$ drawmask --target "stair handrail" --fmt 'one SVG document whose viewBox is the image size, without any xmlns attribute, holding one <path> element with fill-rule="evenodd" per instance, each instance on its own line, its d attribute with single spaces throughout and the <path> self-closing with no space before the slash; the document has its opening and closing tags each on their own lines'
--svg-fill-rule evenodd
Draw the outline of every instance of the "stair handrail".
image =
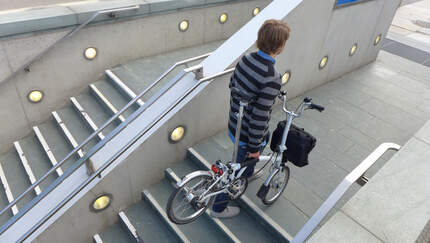
<svg viewBox="0 0 430 243">
<path fill-rule="evenodd" d="M 390 150 L 398 151 L 401 147 L 400 145 L 393 143 L 382 143 L 365 159 L 352 171 L 348 174 L 324 202 L 320 207 L 295 236 L 291 242 L 292 243 L 300 243 L 304 242 L 315 229 L 328 213 L 336 204 L 353 183 L 360 179 L 377 160 L 386 152 Z"/>
<path fill-rule="evenodd" d="M 180 61 L 174 64 L 167 70 L 149 86 L 134 98 L 100 127 L 95 131 L 91 135 L 75 148 L 59 162 L 49 170 L 34 183 L 0 211 L 0 216 L 2 215 L 15 205 L 30 192 L 47 178 L 70 158 L 81 149 L 118 118 L 123 113 L 134 104 L 165 77 L 177 67 L 182 65 L 186 65 L 191 62 L 199 60 L 207 57 L 212 53 L 208 53 Z M 31 204 L 23 210 L 21 210 L 11 218 L 15 218 L 14 222 L 0 227 L 0 235 L 11 226 L 39 201 L 48 194 L 43 192 L 37 196 L 38 200 L 30 202 Z M 68 177 L 64 173 L 61 177 L 57 178 L 58 182 L 52 187 L 45 189 L 45 191 L 51 191 L 57 187 L 62 181 Z M 145 103 L 141 112 L 145 111 L 148 107 L 160 97 L 160 96 L 155 98 L 152 102 Z M 182 76 L 189 72 L 195 71 L 196 67 L 192 67 L 184 70 Z M 102 140 L 104 144 L 110 141 L 115 136 L 107 136 Z M 88 152 L 84 156 L 85 160 L 89 159 Z M 132 122 L 135 118 L 124 121 L 126 122 Z M 120 132 L 125 126 L 123 126 L 116 132 Z M 75 167 L 73 172 L 79 167 Z M 94 153 L 98 151 L 101 147 L 99 149 L 93 152 Z"/>
<path fill-rule="evenodd" d="M 183 95 L 176 100 L 174 104 L 169 107 L 159 116 L 134 138 L 118 152 L 107 161 L 74 190 L 53 209 L 48 213 L 40 220 L 28 231 L 17 241 L 19 242 L 23 242 L 37 230 L 67 203 L 84 188 L 90 183 L 97 177 L 100 177 L 102 172 L 109 166 L 126 150 L 130 147 L 138 140 L 143 136 L 151 129 L 171 111 L 198 87 L 202 84 L 206 82 L 211 82 L 216 78 L 232 72 L 234 71 L 234 67 L 226 70 L 216 74 L 206 77 L 200 79 Z M 184 75 L 188 73 L 193 72 L 199 69 L 203 69 L 201 65 L 196 66 L 185 69 L 183 75 L 177 78 L 178 79 L 175 83 L 181 79 Z M 84 162 L 87 158 L 84 157 L 79 160 L 79 164 L 75 165 L 75 168 L 79 168 Z M 73 171 L 69 170 L 64 174 L 68 173 L 70 175 Z M 133 121 L 135 119 L 131 119 L 129 122 Z M 42 192 L 39 196 L 40 196 L 44 193 Z M 101 147 L 96 150 L 97 152 Z M 164 94 L 164 91 L 160 96 Z M 139 113 L 141 114 L 144 110 Z"/>
<path fill-rule="evenodd" d="M 0 83 L 3 83 L 8 81 L 13 78 L 19 73 L 23 71 L 27 71 L 26 72 L 30 71 L 30 66 L 35 62 L 44 56 L 51 50 L 60 43 L 71 37 L 89 24 L 101 14 L 110 14 L 110 13 L 126 11 L 129 10 L 138 9 L 141 7 L 138 5 L 134 5 L 130 6 L 103 10 L 98 11 L 95 13 L 87 20 L 66 34 L 64 36 L 53 43 L 34 57 L 22 65 L 21 66 L 2 81 Z"/>
</svg>

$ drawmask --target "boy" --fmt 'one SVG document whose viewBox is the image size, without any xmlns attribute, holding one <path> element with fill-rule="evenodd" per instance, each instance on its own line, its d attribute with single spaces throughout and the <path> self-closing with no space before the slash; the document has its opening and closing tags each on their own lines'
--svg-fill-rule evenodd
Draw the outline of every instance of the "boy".
<svg viewBox="0 0 430 243">
<path fill-rule="evenodd" d="M 287 24 L 277 20 L 268 20 L 260 28 L 258 34 L 258 39 L 256 43 L 259 51 L 244 56 L 238 63 L 230 81 L 229 87 L 235 87 L 251 96 L 256 98 L 256 101 L 251 103 L 245 108 L 242 122 L 237 159 L 238 163 L 244 161 L 246 157 L 259 158 L 261 152 L 263 151 L 268 139 L 268 125 L 272 108 L 276 98 L 280 91 L 281 85 L 281 75 L 274 69 L 275 57 L 281 53 L 289 37 L 290 29 Z M 211 211 L 211 216 L 219 218 L 225 218 L 237 216 L 240 211 L 239 207 L 228 206 L 229 197 L 228 194 L 219 194 L 216 198 Z M 234 143 L 234 138 L 237 122 L 237 115 L 239 108 L 239 100 L 231 95 L 229 117 L 228 130 L 229 136 Z M 249 166 L 243 174 L 243 176 L 250 177 L 254 171 L 254 166 Z"/>
</svg>

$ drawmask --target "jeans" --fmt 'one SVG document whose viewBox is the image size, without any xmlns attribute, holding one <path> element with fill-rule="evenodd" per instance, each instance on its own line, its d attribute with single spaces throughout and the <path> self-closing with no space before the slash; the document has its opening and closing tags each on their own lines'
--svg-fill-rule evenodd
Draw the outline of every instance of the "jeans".
<svg viewBox="0 0 430 243">
<path fill-rule="evenodd" d="M 229 194 L 225 193 L 221 193 L 216 196 L 214 203 L 212 207 L 212 211 L 217 212 L 222 212 L 227 206 L 230 200 Z M 237 157 L 237 161 L 238 163 L 244 161 L 246 158 L 248 150 L 247 146 L 239 146 L 238 151 Z M 251 166 L 248 166 L 242 175 L 242 176 L 247 177 L 249 177 L 253 175 L 255 167 L 255 165 Z M 269 134 L 266 138 L 266 143 L 260 149 L 260 153 L 262 153 L 269 139 Z"/>
</svg>

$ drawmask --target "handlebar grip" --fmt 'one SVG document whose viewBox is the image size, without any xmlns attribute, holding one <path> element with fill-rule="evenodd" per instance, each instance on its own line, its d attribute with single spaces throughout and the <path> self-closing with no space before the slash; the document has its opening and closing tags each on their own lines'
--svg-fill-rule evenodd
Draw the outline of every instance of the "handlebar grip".
<svg viewBox="0 0 430 243">
<path fill-rule="evenodd" d="M 311 109 L 315 109 L 319 111 L 320 112 L 324 111 L 326 109 L 324 107 L 316 104 L 311 104 L 310 107 Z"/>
<path fill-rule="evenodd" d="M 246 158 L 245 161 L 241 162 L 241 167 L 245 167 L 250 166 L 255 164 L 260 160 L 257 158 Z"/>
</svg>

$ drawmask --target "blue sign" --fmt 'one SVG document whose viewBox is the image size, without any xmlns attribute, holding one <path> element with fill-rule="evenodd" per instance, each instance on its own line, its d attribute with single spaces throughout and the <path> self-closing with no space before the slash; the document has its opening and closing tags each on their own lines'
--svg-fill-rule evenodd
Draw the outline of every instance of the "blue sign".
<svg viewBox="0 0 430 243">
<path fill-rule="evenodd" d="M 336 3 L 336 7 L 340 7 L 342 6 L 349 5 L 361 2 L 367 1 L 369 0 L 337 0 Z"/>
</svg>

